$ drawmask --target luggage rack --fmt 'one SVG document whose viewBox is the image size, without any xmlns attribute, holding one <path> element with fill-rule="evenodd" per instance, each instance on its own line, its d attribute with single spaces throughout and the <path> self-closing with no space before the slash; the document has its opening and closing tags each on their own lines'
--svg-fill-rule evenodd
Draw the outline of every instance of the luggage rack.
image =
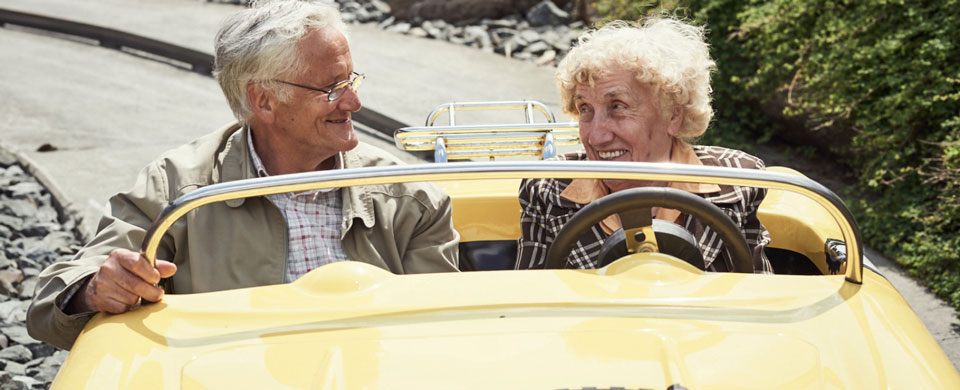
<svg viewBox="0 0 960 390">
<path fill-rule="evenodd" d="M 443 162 L 480 158 L 488 158 L 492 160 L 499 157 L 535 157 L 546 159 L 557 156 L 557 146 L 574 146 L 579 144 L 578 124 L 574 122 L 557 123 L 554 114 L 540 101 L 519 101 L 477 102 L 448 103 L 436 107 L 428 116 L 423 127 L 407 127 L 396 130 L 394 134 L 395 143 L 398 148 L 409 151 L 434 151 L 434 162 Z M 497 110 L 505 111 L 522 109 L 526 123 L 483 125 L 459 125 L 456 121 L 456 111 L 494 111 Z M 435 126 L 436 120 L 445 113 L 449 116 L 449 126 Z M 547 122 L 535 123 L 535 112 L 540 112 Z"/>
</svg>

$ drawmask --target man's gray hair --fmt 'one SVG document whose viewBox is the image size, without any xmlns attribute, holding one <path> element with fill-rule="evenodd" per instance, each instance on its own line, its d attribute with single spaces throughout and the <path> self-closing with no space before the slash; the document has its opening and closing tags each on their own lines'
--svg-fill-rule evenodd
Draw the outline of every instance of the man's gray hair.
<svg viewBox="0 0 960 390">
<path fill-rule="evenodd" d="M 326 2 L 287 0 L 264 0 L 253 2 L 250 7 L 227 18 L 222 24 L 215 41 L 214 74 L 236 118 L 242 123 L 247 123 L 252 114 L 246 98 L 246 88 L 251 83 L 259 83 L 275 93 L 282 102 L 290 98 L 290 87 L 270 80 L 296 76 L 303 67 L 297 45 L 301 38 L 311 31 L 328 26 L 347 36 L 347 29 L 338 10 Z"/>
</svg>

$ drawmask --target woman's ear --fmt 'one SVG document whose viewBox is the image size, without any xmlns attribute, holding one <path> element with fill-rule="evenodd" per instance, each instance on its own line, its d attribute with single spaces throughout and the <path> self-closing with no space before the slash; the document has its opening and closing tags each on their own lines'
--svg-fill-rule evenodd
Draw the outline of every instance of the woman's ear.
<svg viewBox="0 0 960 390">
<path fill-rule="evenodd" d="M 246 96 L 247 102 L 254 116 L 259 121 L 266 124 L 273 123 L 276 117 L 274 108 L 276 108 L 276 98 L 272 91 L 266 89 L 256 83 L 248 83 L 246 90 Z"/>
<path fill-rule="evenodd" d="M 671 116 L 668 127 L 667 131 L 670 136 L 676 137 L 680 130 L 683 124 L 684 114 L 684 110 L 682 105 L 675 104 L 671 112 Z"/>
</svg>

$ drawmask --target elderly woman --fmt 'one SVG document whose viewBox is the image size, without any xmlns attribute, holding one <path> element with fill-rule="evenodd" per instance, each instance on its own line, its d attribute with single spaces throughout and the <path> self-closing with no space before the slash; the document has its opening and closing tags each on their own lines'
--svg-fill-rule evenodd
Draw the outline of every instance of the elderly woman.
<svg viewBox="0 0 960 390">
<path fill-rule="evenodd" d="M 743 152 L 720 147 L 693 145 L 692 141 L 705 132 L 712 117 L 710 73 L 714 67 L 701 29 L 672 19 L 651 18 L 638 25 L 616 22 L 581 35 L 579 44 L 560 63 L 557 73 L 564 111 L 578 120 L 585 152 L 565 155 L 558 159 L 576 160 L 646 162 L 669 162 L 696 165 L 764 169 L 763 161 Z M 584 179 L 529 179 L 522 182 L 519 198 L 522 209 L 522 232 L 517 268 L 543 268 L 547 251 L 562 226 L 583 206 L 610 193 L 642 186 L 672 187 L 699 195 L 724 211 L 742 231 L 753 254 L 755 272 L 773 272 L 763 250 L 769 241 L 769 234 L 757 218 L 757 208 L 766 194 L 763 189 L 702 184 Z M 693 234 L 702 253 L 707 271 L 730 271 L 735 268 L 732 260 L 714 231 L 699 221 L 668 209 L 653 209 L 653 217 L 679 224 Z M 583 234 L 566 260 L 570 268 L 596 268 L 602 242 L 620 227 L 619 219 L 613 216 L 594 226 L 590 234 Z"/>
</svg>

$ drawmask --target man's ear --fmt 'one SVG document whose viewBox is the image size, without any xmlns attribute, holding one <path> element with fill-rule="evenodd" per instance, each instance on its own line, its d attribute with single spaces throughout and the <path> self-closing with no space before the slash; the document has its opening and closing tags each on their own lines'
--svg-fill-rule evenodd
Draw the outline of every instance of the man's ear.
<svg viewBox="0 0 960 390">
<path fill-rule="evenodd" d="M 671 116 L 669 124 L 667 131 L 670 136 L 675 137 L 679 132 L 683 124 L 684 116 L 684 107 L 676 103 L 671 111 Z"/>
<path fill-rule="evenodd" d="M 277 101 L 275 95 L 270 91 L 255 83 L 248 83 L 246 90 L 246 96 L 247 102 L 253 114 L 260 122 L 268 124 L 275 121 L 276 114 L 275 110 Z"/>
</svg>

